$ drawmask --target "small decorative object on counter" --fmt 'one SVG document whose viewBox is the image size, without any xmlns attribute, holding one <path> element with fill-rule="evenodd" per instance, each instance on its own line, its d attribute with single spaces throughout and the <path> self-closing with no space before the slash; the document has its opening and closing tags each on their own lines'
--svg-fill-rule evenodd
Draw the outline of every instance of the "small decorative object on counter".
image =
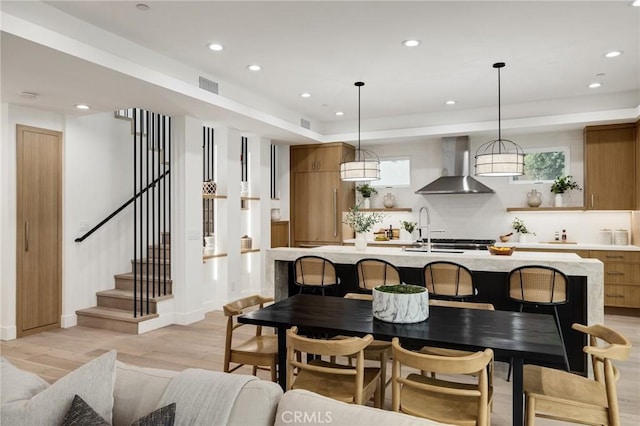
<svg viewBox="0 0 640 426">
<path fill-rule="evenodd" d="M 605 245 L 611 245 L 613 240 L 613 234 L 611 229 L 608 229 L 604 228 L 606 229 L 601 229 L 599 233 L 599 243 Z"/>
<path fill-rule="evenodd" d="M 383 204 L 385 208 L 393 208 L 395 205 L 395 197 L 392 193 L 388 192 L 383 198 Z"/>
<path fill-rule="evenodd" d="M 356 239 L 355 246 L 357 250 L 364 250 L 367 244 L 366 233 L 370 232 L 376 223 L 382 222 L 384 215 L 380 212 L 364 213 L 360 211 L 359 204 L 349 209 L 349 210 L 345 216 L 343 223 L 349 225 L 356 235 Z"/>
<path fill-rule="evenodd" d="M 618 229 L 614 231 L 613 236 L 613 240 L 615 245 L 628 245 L 629 243 L 629 239 L 628 230 L 624 229 Z"/>
<path fill-rule="evenodd" d="M 507 233 L 509 234 L 501 235 L 499 237 L 500 241 L 503 242 L 508 242 L 513 234 L 514 233 Z"/>
<path fill-rule="evenodd" d="M 560 235 L 559 231 L 556 231 L 555 234 L 554 239 L 555 241 L 559 241 L 560 239 Z"/>
<path fill-rule="evenodd" d="M 214 195 L 216 192 L 217 187 L 216 183 L 210 180 L 209 180 L 202 182 L 202 191 L 203 195 Z"/>
<path fill-rule="evenodd" d="M 538 207 L 541 205 L 542 201 L 541 194 L 536 189 L 530 191 L 527 195 L 527 202 L 530 207 Z"/>
<path fill-rule="evenodd" d="M 491 255 L 503 255 L 508 256 L 512 255 L 515 250 L 515 246 L 509 247 L 500 247 L 491 245 L 487 246 L 487 247 Z"/>
<path fill-rule="evenodd" d="M 252 238 L 246 235 L 244 235 L 241 239 L 241 250 L 250 250 L 252 247 Z"/>
<path fill-rule="evenodd" d="M 567 241 L 567 237 L 566 230 L 564 229 L 562 230 L 562 234 L 561 238 L 563 242 L 566 242 Z"/>
<path fill-rule="evenodd" d="M 537 235 L 533 232 L 529 231 L 523 221 L 517 217 L 516 217 L 512 223 L 513 228 L 519 233 L 520 233 L 519 242 L 524 243 L 528 242 L 528 235 Z"/>
</svg>

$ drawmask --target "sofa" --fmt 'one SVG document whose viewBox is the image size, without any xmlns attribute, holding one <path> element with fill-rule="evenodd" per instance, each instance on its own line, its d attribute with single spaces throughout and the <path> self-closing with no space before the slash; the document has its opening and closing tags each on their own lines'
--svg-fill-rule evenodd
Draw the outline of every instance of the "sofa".
<svg viewBox="0 0 640 426">
<path fill-rule="evenodd" d="M 277 426 L 321 424 L 342 425 L 439 425 L 440 423 L 370 407 L 345 404 L 305 390 L 294 390 L 284 393 L 278 384 L 247 375 L 225 373 L 200 369 L 188 369 L 182 372 L 132 366 L 117 361 L 115 350 L 98 357 L 50 385 L 35 374 L 21 370 L 2 357 L 0 425 L 6 426 L 108 424 L 119 425 L 214 425 Z"/>
</svg>

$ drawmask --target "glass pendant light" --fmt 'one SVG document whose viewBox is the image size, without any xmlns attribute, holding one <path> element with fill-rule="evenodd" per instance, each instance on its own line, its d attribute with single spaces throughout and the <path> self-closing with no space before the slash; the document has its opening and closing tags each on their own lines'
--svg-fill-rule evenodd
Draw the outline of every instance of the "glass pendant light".
<svg viewBox="0 0 640 426">
<path fill-rule="evenodd" d="M 340 164 L 340 172 L 341 180 L 346 181 L 372 181 L 380 179 L 380 164 L 379 157 L 372 151 L 361 149 L 360 144 L 360 88 L 364 86 L 364 82 L 357 82 L 353 84 L 358 88 L 358 145 L 355 151 L 346 155 L 342 160 Z"/>
<path fill-rule="evenodd" d="M 502 139 L 501 134 L 500 70 L 506 65 L 502 61 L 492 65 L 498 70 L 498 139 L 487 142 L 479 147 L 475 156 L 475 174 L 478 176 L 516 176 L 524 174 L 524 152 L 515 142 L 506 139 Z"/>
</svg>

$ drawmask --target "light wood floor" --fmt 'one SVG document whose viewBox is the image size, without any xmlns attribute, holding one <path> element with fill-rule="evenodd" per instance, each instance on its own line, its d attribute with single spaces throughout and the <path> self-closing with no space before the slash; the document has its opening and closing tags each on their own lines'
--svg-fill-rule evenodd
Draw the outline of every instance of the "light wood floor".
<svg viewBox="0 0 640 426">
<path fill-rule="evenodd" d="M 0 353 L 19 367 L 35 373 L 52 382 L 106 351 L 114 349 L 118 351 L 118 359 L 123 362 L 140 366 L 178 370 L 189 368 L 201 368 L 222 371 L 226 319 L 220 311 L 207 313 L 205 320 L 188 326 L 175 325 L 141 335 L 131 335 L 79 326 L 31 335 L 17 340 L 0 342 Z M 633 349 L 629 360 L 619 365 L 622 373 L 618 386 L 622 425 L 640 425 L 640 318 L 616 315 L 606 315 L 605 324 L 623 333 L 632 341 Z M 492 425 L 507 426 L 511 424 L 511 384 L 505 381 L 507 364 L 496 362 L 494 408 L 492 418 Z M 557 425 L 562 423 L 542 420 L 536 421 L 536 425 Z M 260 378 L 268 380 L 268 371 L 258 371 Z M 389 386 L 385 408 L 389 409 L 391 391 Z M 251 375 L 250 368 L 245 367 L 237 371 Z"/>
</svg>

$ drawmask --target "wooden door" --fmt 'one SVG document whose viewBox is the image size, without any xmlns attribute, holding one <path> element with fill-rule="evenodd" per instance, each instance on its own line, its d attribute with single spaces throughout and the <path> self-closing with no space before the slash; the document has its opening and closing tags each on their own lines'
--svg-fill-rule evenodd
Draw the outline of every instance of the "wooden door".
<svg viewBox="0 0 640 426">
<path fill-rule="evenodd" d="M 339 213 L 340 205 L 340 196 L 339 178 L 336 172 L 298 172 L 294 174 L 293 194 L 292 199 L 296 201 L 293 206 L 294 227 L 293 232 L 296 245 L 301 242 L 326 243 L 341 243 L 341 226 Z"/>
<path fill-rule="evenodd" d="M 596 126 L 585 128 L 585 205 L 587 209 L 604 210 L 632 210 L 636 207 L 635 198 L 635 175 L 636 171 L 635 128 L 635 124 L 624 124 L 620 125 Z"/>
<path fill-rule="evenodd" d="M 62 132 L 17 125 L 17 140 L 17 290 L 16 323 L 18 337 L 54 328 L 59 328 L 61 316 L 62 248 Z"/>
</svg>

